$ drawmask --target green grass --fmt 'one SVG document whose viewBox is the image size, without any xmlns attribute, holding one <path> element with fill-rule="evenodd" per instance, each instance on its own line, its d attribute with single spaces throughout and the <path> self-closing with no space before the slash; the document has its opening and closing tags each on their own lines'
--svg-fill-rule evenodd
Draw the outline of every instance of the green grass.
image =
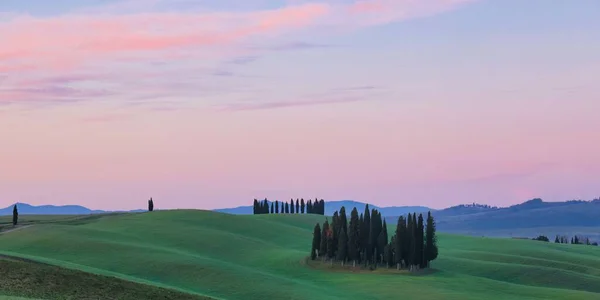
<svg viewBox="0 0 600 300">
<path fill-rule="evenodd" d="M 105 276 L 100 276 L 76 270 L 68 269 L 10 257 L 0 257 L 0 290 L 4 295 L 0 299 L 19 299 L 8 295 L 16 295 L 29 297 L 35 299 L 98 299 L 101 295 L 103 299 L 173 299 L 200 300 L 208 298 L 176 291 Z"/>
<path fill-rule="evenodd" d="M 112 276 L 132 281 L 225 299 L 393 299 L 401 295 L 416 299 L 600 299 L 600 248 L 576 245 L 560 245 L 526 240 L 479 238 L 448 235 L 440 235 L 440 257 L 432 265 L 438 271 L 422 276 L 391 272 L 333 272 L 326 267 L 306 266 L 305 258 L 309 252 L 314 223 L 323 221 L 323 216 L 283 215 L 237 216 L 203 211 L 179 210 L 147 213 L 114 215 L 37 224 L 21 230 L 0 235 L 0 253 L 16 255 L 59 266 L 91 273 Z"/>
</svg>

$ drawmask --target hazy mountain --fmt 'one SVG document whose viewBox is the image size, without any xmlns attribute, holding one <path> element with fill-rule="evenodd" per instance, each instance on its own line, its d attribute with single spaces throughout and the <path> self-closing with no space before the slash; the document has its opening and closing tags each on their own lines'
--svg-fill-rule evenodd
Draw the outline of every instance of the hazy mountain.
<svg viewBox="0 0 600 300">
<path fill-rule="evenodd" d="M 534 199 L 524 203 L 504 208 L 490 208 L 470 213 L 453 212 L 449 214 L 443 210 L 433 215 L 438 217 L 437 223 L 440 230 L 445 231 L 474 230 L 492 230 L 518 228 L 547 227 L 582 226 L 586 227 L 593 226 L 600 226 L 600 201 L 592 201 L 543 202 L 541 199 Z"/>
<path fill-rule="evenodd" d="M 242 206 L 231 208 L 216 209 L 212 211 L 225 213 L 241 215 L 246 215 L 253 214 L 253 206 L 251 205 L 249 206 Z"/>
<path fill-rule="evenodd" d="M 456 206 L 432 212 L 436 219 L 437 227 L 440 232 L 488 236 L 520 236 L 531 237 L 543 234 L 553 237 L 557 234 L 566 235 L 580 234 L 600 238 L 600 231 L 596 230 L 600 227 L 600 200 L 586 201 L 545 202 L 540 199 L 533 199 L 523 203 L 503 208 L 474 204 Z M 388 224 L 394 224 L 398 217 L 386 217 Z"/>
<path fill-rule="evenodd" d="M 36 206 L 24 203 L 16 203 L 19 215 L 72 215 L 91 214 L 113 212 L 124 212 L 122 211 L 114 211 L 92 210 L 88 208 L 82 206 L 76 205 L 63 205 L 65 206 L 46 205 Z M 0 209 L 0 215 L 12 215 L 14 204 L 7 207 Z M 142 212 L 146 210 L 133 210 L 127 212 Z"/>
<path fill-rule="evenodd" d="M 359 202 L 351 200 L 343 200 L 339 201 L 325 201 L 325 214 L 329 216 L 333 215 L 334 212 L 340 210 L 343 205 L 346 209 L 348 215 L 355 206 L 360 213 L 364 212 L 366 203 Z M 375 206 L 370 204 L 369 209 L 378 209 L 383 216 L 396 216 L 410 212 L 426 212 L 430 210 L 429 208 L 420 206 L 404 206 L 382 207 Z M 253 208 L 252 204 L 247 206 L 241 206 L 232 208 L 216 209 L 214 211 L 232 214 L 253 214 Z"/>
</svg>

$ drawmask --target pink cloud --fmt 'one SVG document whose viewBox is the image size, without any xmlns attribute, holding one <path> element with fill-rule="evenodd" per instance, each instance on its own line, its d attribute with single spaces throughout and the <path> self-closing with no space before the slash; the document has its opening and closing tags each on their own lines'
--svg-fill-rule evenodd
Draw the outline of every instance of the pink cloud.
<svg viewBox="0 0 600 300">
<path fill-rule="evenodd" d="M 3 42 L 0 46 L 0 58 L 6 62 L 0 66 L 4 73 L 11 70 L 5 60 L 34 61 L 41 68 L 71 66 L 85 61 L 112 57 L 116 54 L 135 52 L 162 51 L 174 48 L 198 47 L 234 43 L 251 36 L 303 27 L 328 12 L 328 4 L 306 4 L 267 11 L 243 13 L 178 14 L 158 13 L 115 16 L 67 16 L 45 19 L 37 19 L 29 17 L 21 17 L 0 25 L 0 34 L 3 38 Z"/>
<path fill-rule="evenodd" d="M 346 5 L 323 2 L 298 4 L 270 10 L 247 12 L 158 13 L 144 13 L 120 15 L 68 15 L 51 18 L 35 18 L 27 16 L 12 17 L 9 22 L 0 22 L 0 35 L 3 41 L 0 47 L 0 72 L 11 72 L 30 63 L 41 69 L 72 68 L 87 62 L 95 62 L 128 53 L 138 54 L 145 52 L 164 52 L 171 49 L 195 49 L 203 47 L 236 43 L 251 37 L 275 35 L 322 24 L 334 23 L 344 25 L 355 24 L 367 24 L 404 19 L 420 15 L 425 11 L 433 13 L 447 9 L 470 0 L 387 1 L 378 0 L 368 0 Z M 348 20 L 348 11 L 353 12 L 354 16 Z M 375 19 L 369 13 L 377 12 Z M 382 11 L 386 12 L 379 16 Z"/>
</svg>

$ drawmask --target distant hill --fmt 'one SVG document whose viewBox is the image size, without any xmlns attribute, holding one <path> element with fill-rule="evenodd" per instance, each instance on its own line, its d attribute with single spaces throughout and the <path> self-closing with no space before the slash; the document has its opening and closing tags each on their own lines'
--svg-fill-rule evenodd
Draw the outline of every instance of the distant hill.
<svg viewBox="0 0 600 300">
<path fill-rule="evenodd" d="M 253 214 L 253 206 L 251 205 L 249 206 L 240 206 L 232 208 L 215 209 L 214 211 L 217 212 L 232 214 L 241 215 L 246 215 Z"/>
<path fill-rule="evenodd" d="M 339 201 L 325 201 L 325 214 L 331 216 L 335 211 L 339 211 L 342 206 L 346 208 L 348 215 L 355 206 L 360 213 L 364 212 L 366 203 L 350 200 L 343 200 Z M 382 207 L 369 204 L 370 209 L 378 209 L 383 216 L 397 216 L 411 212 L 426 212 L 431 210 L 430 208 L 419 206 L 404 206 Z M 253 208 L 251 204 L 247 206 L 242 206 L 231 208 L 217 209 L 213 211 L 225 213 L 246 215 L 247 214 L 253 214 Z"/>
<path fill-rule="evenodd" d="M 465 213 L 466 208 L 457 210 L 450 212 L 451 208 L 434 213 L 434 216 L 438 217 L 438 228 L 443 231 L 471 230 L 475 229 L 480 230 L 490 230 L 520 228 L 545 227 L 580 226 L 600 226 L 600 201 L 577 201 L 555 202 L 544 202 L 540 199 L 534 199 L 523 203 L 505 208 L 489 208 L 472 211 Z"/>
<path fill-rule="evenodd" d="M 19 215 L 72 215 L 95 214 L 113 212 L 125 212 L 123 211 L 114 211 L 94 210 L 78 205 L 63 205 L 65 206 L 46 205 L 36 206 L 25 203 L 16 203 L 18 210 Z M 0 209 L 0 215 L 12 215 L 13 209 L 14 204 L 4 208 Z M 142 212 L 146 210 L 133 210 L 128 212 Z"/>
<path fill-rule="evenodd" d="M 581 200 L 558 202 L 545 202 L 541 199 L 537 198 L 513 206 L 502 208 L 476 204 L 460 205 L 431 212 L 436 219 L 437 229 L 442 232 L 484 236 L 525 236 L 530 237 L 539 234 L 545 234 L 553 237 L 557 234 L 571 235 L 576 234 L 600 237 L 600 232 L 594 229 L 600 228 L 600 200 L 586 201 Z M 387 220 L 388 224 L 394 224 L 399 216 L 390 217 L 388 214 Z M 596 231 L 599 233 L 591 234 Z"/>
</svg>

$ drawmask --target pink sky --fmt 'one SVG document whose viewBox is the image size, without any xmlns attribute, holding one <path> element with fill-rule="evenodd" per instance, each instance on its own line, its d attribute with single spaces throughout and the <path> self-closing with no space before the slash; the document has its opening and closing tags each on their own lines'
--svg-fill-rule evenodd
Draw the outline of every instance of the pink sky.
<svg viewBox="0 0 600 300">
<path fill-rule="evenodd" d="M 143 209 L 149 196 L 154 198 L 157 208 L 217 208 L 250 204 L 253 198 L 283 199 L 296 198 L 349 199 L 381 205 L 422 205 L 437 208 L 474 202 L 505 206 L 537 197 L 552 201 L 600 197 L 600 117 L 600 89 L 594 79 L 600 75 L 600 40 L 593 37 L 594 19 L 585 8 L 523 5 L 523 12 L 559 9 L 574 19 L 559 30 L 541 29 L 556 20 L 509 16 L 511 8 L 468 0 L 394 1 L 291 1 L 283 6 L 270 0 L 236 9 L 230 0 L 214 6 L 181 8 L 162 0 L 111 1 L 113 5 L 66 7 L 24 13 L 19 7 L 0 7 L 0 206 L 21 202 L 33 204 L 78 204 L 97 209 Z M 490 16 L 506 13 L 505 18 L 515 18 L 509 32 Z"/>
</svg>

